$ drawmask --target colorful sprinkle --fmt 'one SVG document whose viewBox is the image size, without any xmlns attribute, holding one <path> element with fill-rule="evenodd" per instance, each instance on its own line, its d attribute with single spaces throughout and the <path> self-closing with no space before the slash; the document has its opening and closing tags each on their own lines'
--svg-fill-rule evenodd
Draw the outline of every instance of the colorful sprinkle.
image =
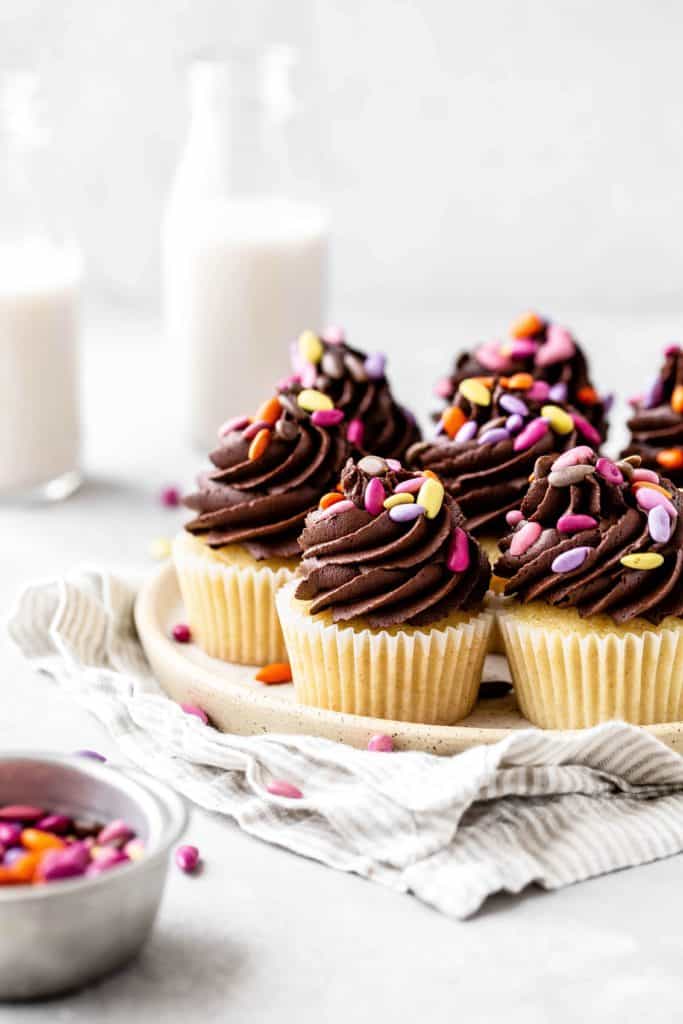
<svg viewBox="0 0 683 1024">
<path fill-rule="evenodd" d="M 316 513 L 318 520 L 326 519 L 345 512 L 355 509 L 356 507 L 352 501 L 347 499 L 343 499 L 340 501 L 330 505 L 327 508 Z"/>
<path fill-rule="evenodd" d="M 273 779 L 266 788 L 269 794 L 294 799 L 299 799 L 303 797 L 302 791 L 295 785 L 285 780 L 278 779 Z"/>
<path fill-rule="evenodd" d="M 549 484 L 554 487 L 566 487 L 580 483 L 595 473 L 595 468 L 591 465 L 580 464 L 566 467 L 557 470 L 553 469 L 548 477 Z"/>
<path fill-rule="evenodd" d="M 573 571 L 581 566 L 584 562 L 592 549 L 587 546 L 578 546 L 562 553 L 555 558 L 551 565 L 552 572 L 560 574 Z"/>
<path fill-rule="evenodd" d="M 172 631 L 172 636 L 175 641 L 179 643 L 189 643 L 191 639 L 191 631 L 189 625 L 183 623 L 174 624 Z"/>
<path fill-rule="evenodd" d="M 403 481 L 396 485 L 395 489 L 395 493 L 418 493 L 425 479 L 425 476 L 418 476 L 407 480 Z"/>
<path fill-rule="evenodd" d="M 267 427 L 258 432 L 251 442 L 248 451 L 248 460 L 253 461 L 258 459 L 264 454 L 270 443 L 271 437 L 271 431 Z"/>
<path fill-rule="evenodd" d="M 671 401 L 671 406 L 674 412 L 679 414 L 683 414 L 683 385 L 677 385 L 673 390 Z"/>
<path fill-rule="evenodd" d="M 207 713 L 199 706 L 188 703 L 181 703 L 180 706 L 183 712 L 198 719 L 205 725 L 209 725 L 209 719 Z"/>
<path fill-rule="evenodd" d="M 417 497 L 417 503 L 425 509 L 425 515 L 427 519 L 434 519 L 439 513 L 443 503 L 445 491 L 443 486 L 440 481 L 429 476 L 424 482 L 419 491 Z"/>
<path fill-rule="evenodd" d="M 396 472 L 401 471 L 403 467 L 401 463 L 398 459 L 392 458 L 386 458 L 385 462 L 386 461 L 388 468 Z"/>
<path fill-rule="evenodd" d="M 328 427 L 338 425 L 344 418 L 344 414 L 340 409 L 332 409 L 315 410 L 311 416 L 311 421 L 315 426 L 324 427 Z"/>
<path fill-rule="evenodd" d="M 661 506 L 654 506 L 648 513 L 648 528 L 650 536 L 655 543 L 667 543 L 669 540 L 673 531 L 673 520 L 665 508 Z"/>
<path fill-rule="evenodd" d="M 362 446 L 364 438 L 365 430 L 362 420 L 355 418 L 350 421 L 347 430 L 347 439 L 351 445 L 358 447 Z"/>
<path fill-rule="evenodd" d="M 553 469 L 559 469 L 591 461 L 595 454 L 593 449 L 586 446 L 577 446 L 558 456 L 553 465 Z"/>
<path fill-rule="evenodd" d="M 532 311 L 526 311 L 513 322 L 509 330 L 510 335 L 514 338 L 526 338 L 539 333 L 544 328 L 544 322 L 536 312 Z"/>
<path fill-rule="evenodd" d="M 263 422 L 272 427 L 280 417 L 282 413 L 282 407 L 278 398 L 274 396 L 263 403 L 256 412 L 255 419 Z"/>
<path fill-rule="evenodd" d="M 387 734 L 378 733 L 372 736 L 368 742 L 367 749 L 374 752 L 393 752 L 393 742 L 392 737 Z"/>
<path fill-rule="evenodd" d="M 574 423 L 570 415 L 558 406 L 554 405 L 544 405 L 541 410 L 542 417 L 547 420 L 555 433 L 562 435 L 571 433 L 574 429 Z"/>
<path fill-rule="evenodd" d="M 534 355 L 538 346 L 536 342 L 528 338 L 520 338 L 513 341 L 506 347 L 506 351 L 513 360 L 521 360 L 526 359 Z"/>
<path fill-rule="evenodd" d="M 520 432 L 524 425 L 524 418 L 519 414 L 512 414 L 506 419 L 505 428 L 510 434 L 516 434 Z"/>
<path fill-rule="evenodd" d="M 321 342 L 317 335 L 311 330 L 307 330 L 300 335 L 298 341 L 298 348 L 300 356 L 303 360 L 309 363 L 316 364 L 321 360 L 324 350 Z"/>
<path fill-rule="evenodd" d="M 548 394 L 549 399 L 554 402 L 559 402 L 563 403 L 567 401 L 568 393 L 567 385 L 562 381 L 560 381 L 550 387 Z"/>
<path fill-rule="evenodd" d="M 199 851 L 197 847 L 192 845 L 181 845 L 175 852 L 175 861 L 178 867 L 185 873 L 191 873 L 195 871 L 198 865 L 200 857 Z"/>
<path fill-rule="evenodd" d="M 558 324 L 551 323 L 547 330 L 545 343 L 540 346 L 536 354 L 535 361 L 537 367 L 545 367 L 563 361 L 571 359 L 575 354 L 576 350 L 575 344 L 569 332 Z"/>
<path fill-rule="evenodd" d="M 459 388 L 459 392 L 469 401 L 473 404 L 485 407 L 489 406 L 491 402 L 491 391 L 481 381 L 475 378 L 468 378 L 460 382 Z"/>
<path fill-rule="evenodd" d="M 269 685 L 274 685 L 288 683 L 292 681 L 292 673 L 290 664 L 287 662 L 274 662 L 266 665 L 259 669 L 255 675 L 256 681 Z"/>
<path fill-rule="evenodd" d="M 652 570 L 660 567 L 665 560 L 661 554 L 652 552 L 654 553 L 638 553 L 624 556 L 620 560 L 621 564 L 628 568 L 636 570 Z"/>
<path fill-rule="evenodd" d="M 510 365 L 509 360 L 502 351 L 499 341 L 488 342 L 478 347 L 475 352 L 477 360 L 487 369 L 495 373 L 501 373 L 506 371 Z"/>
<path fill-rule="evenodd" d="M 386 360 L 386 355 L 379 352 L 370 354 L 365 360 L 364 369 L 369 379 L 374 380 L 380 379 L 385 376 Z"/>
<path fill-rule="evenodd" d="M 406 492 L 395 493 L 386 498 L 383 503 L 383 506 L 387 511 L 397 506 L 403 505 L 414 504 L 415 500 L 414 495 Z"/>
<path fill-rule="evenodd" d="M 526 553 L 537 541 L 541 535 L 542 531 L 541 524 L 536 522 L 527 522 L 518 530 L 514 534 L 512 538 L 509 550 L 512 556 L 520 556 Z"/>
<path fill-rule="evenodd" d="M 473 420 L 469 420 L 462 426 L 455 436 L 454 440 L 458 444 L 462 444 L 467 443 L 473 439 L 477 433 L 478 429 L 477 423 Z"/>
<path fill-rule="evenodd" d="M 648 482 L 657 485 L 659 484 L 659 476 L 655 471 L 648 469 L 639 467 L 633 470 L 631 479 L 635 482 Z"/>
<path fill-rule="evenodd" d="M 636 501 L 641 508 L 648 512 L 653 508 L 659 506 L 666 510 L 671 519 L 675 519 L 677 515 L 674 505 L 671 502 L 660 489 L 655 489 L 654 485 L 642 485 L 636 492 Z"/>
<path fill-rule="evenodd" d="M 446 561 L 447 567 L 451 572 L 458 573 L 464 572 L 469 568 L 470 562 L 469 540 L 465 531 L 461 527 L 456 527 L 453 531 L 449 544 Z"/>
<path fill-rule="evenodd" d="M 667 470 L 678 470 L 683 468 L 683 449 L 663 449 L 657 454 L 656 459 L 657 463 Z"/>
<path fill-rule="evenodd" d="M 505 427 L 488 429 L 477 438 L 477 445 L 494 444 L 511 439 L 509 432 Z"/>
<path fill-rule="evenodd" d="M 311 413 L 316 411 L 333 409 L 334 405 L 330 397 L 315 389 L 309 388 L 304 388 L 297 396 L 298 405 L 304 410 Z"/>
<path fill-rule="evenodd" d="M 624 483 L 624 478 L 620 469 L 610 460 L 604 457 L 600 457 L 597 461 L 596 466 L 596 473 L 605 479 L 607 482 L 618 486 Z"/>
<path fill-rule="evenodd" d="M 533 386 L 534 380 L 531 374 L 522 372 L 523 373 L 517 373 L 508 378 L 506 387 L 511 390 L 519 390 L 528 391 Z"/>
<path fill-rule="evenodd" d="M 537 444 L 548 432 L 549 426 L 546 420 L 542 418 L 536 418 L 529 423 L 515 438 L 513 445 L 514 451 L 525 451 Z"/>
<path fill-rule="evenodd" d="M 577 429 L 592 445 L 599 446 L 601 442 L 601 437 L 599 433 L 583 416 L 576 412 L 572 412 L 572 418 Z"/>
<path fill-rule="evenodd" d="M 547 382 L 539 379 L 540 380 L 534 380 L 527 392 L 527 396 L 529 400 L 544 402 L 549 398 L 550 392 L 550 388 Z"/>
<path fill-rule="evenodd" d="M 169 508 L 176 507 L 180 504 L 181 498 L 181 493 L 178 487 L 174 486 L 168 486 L 163 488 L 160 494 L 160 501 L 163 506 Z"/>
<path fill-rule="evenodd" d="M 251 420 L 249 416 L 243 416 L 239 417 L 233 417 L 222 424 L 218 431 L 219 438 L 224 438 L 229 434 L 235 431 L 241 431 L 250 424 Z"/>
<path fill-rule="evenodd" d="M 377 456 L 371 455 L 366 455 L 357 462 L 358 469 L 370 476 L 379 476 L 384 474 L 388 471 L 388 466 L 385 460 Z"/>
<path fill-rule="evenodd" d="M 400 523 L 404 523 L 411 522 L 417 519 L 426 512 L 424 508 L 421 504 L 411 503 L 413 504 L 403 504 L 392 507 L 389 511 L 389 517 L 393 522 Z"/>
<path fill-rule="evenodd" d="M 509 394 L 503 394 L 499 400 L 499 404 L 502 409 L 511 414 L 517 414 L 521 416 L 526 416 L 530 413 L 527 404 L 516 396 Z"/>
<path fill-rule="evenodd" d="M 434 392 L 436 396 L 445 399 L 449 399 L 453 392 L 453 386 L 451 380 L 448 378 L 441 378 L 434 386 Z"/>
<path fill-rule="evenodd" d="M 372 477 L 369 481 L 364 493 L 364 505 L 367 512 L 374 517 L 380 514 L 384 506 L 384 502 L 386 497 L 386 492 L 384 486 L 379 477 Z"/>
<path fill-rule="evenodd" d="M 324 510 L 332 505 L 344 500 L 342 494 L 336 490 L 323 495 L 319 502 L 319 509 Z"/>
<path fill-rule="evenodd" d="M 242 434 L 243 440 L 250 441 L 254 439 L 262 429 L 270 429 L 270 424 L 264 420 L 253 420 L 244 430 Z"/>
<path fill-rule="evenodd" d="M 577 400 L 582 404 L 592 406 L 598 404 L 599 400 L 600 400 L 598 395 L 594 388 L 588 385 L 585 385 L 577 390 Z"/>
<path fill-rule="evenodd" d="M 574 513 L 568 513 L 560 517 L 557 524 L 557 528 L 560 533 L 565 533 L 569 534 L 596 527 L 598 523 L 596 519 L 590 515 Z"/>
<path fill-rule="evenodd" d="M 462 409 L 455 405 L 451 405 L 443 411 L 441 418 L 441 426 L 449 438 L 454 439 L 459 431 L 468 419 Z"/>
<path fill-rule="evenodd" d="M 507 512 L 505 516 L 506 522 L 510 527 L 514 527 L 520 523 L 523 519 L 523 515 L 520 510 L 512 509 Z"/>
</svg>

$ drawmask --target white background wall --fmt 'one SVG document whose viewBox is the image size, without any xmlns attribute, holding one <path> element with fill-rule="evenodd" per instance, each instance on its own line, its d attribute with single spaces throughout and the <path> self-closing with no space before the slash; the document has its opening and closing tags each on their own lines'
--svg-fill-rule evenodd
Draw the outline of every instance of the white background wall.
<svg viewBox="0 0 683 1024">
<path fill-rule="evenodd" d="M 48 78 L 70 199 L 88 253 L 91 286 L 97 293 L 156 303 L 159 215 L 185 125 L 182 66 L 197 51 L 222 51 L 232 45 L 285 41 L 300 46 L 314 70 L 311 95 L 324 130 L 321 150 L 314 142 L 309 159 L 319 163 L 334 223 L 334 305 L 514 310 L 521 305 L 626 311 L 650 311 L 682 308 L 680 238 L 683 221 L 683 135 L 681 128 L 683 6 L 671 0 L 375 0 L 74 0 L 2 0 L 0 7 L 0 63 L 38 63 Z"/>
</svg>

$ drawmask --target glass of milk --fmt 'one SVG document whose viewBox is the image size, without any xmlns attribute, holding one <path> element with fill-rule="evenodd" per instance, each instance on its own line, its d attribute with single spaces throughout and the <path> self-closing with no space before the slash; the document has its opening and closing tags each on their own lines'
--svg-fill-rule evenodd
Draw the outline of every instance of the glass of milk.
<svg viewBox="0 0 683 1024">
<path fill-rule="evenodd" d="M 297 104 L 292 86 L 296 61 L 291 49 L 277 46 L 262 55 L 193 63 L 189 75 L 190 111 L 189 132 L 166 207 L 162 232 L 163 300 L 166 329 L 182 368 L 182 394 L 191 443 L 203 449 L 215 445 L 217 429 L 226 418 L 255 409 L 271 392 L 276 380 L 288 371 L 288 343 L 306 327 L 318 328 L 324 323 L 328 236 L 327 215 L 311 196 L 310 179 L 296 167 L 304 156 L 310 170 L 320 163 L 315 144 L 296 142 Z"/>
<path fill-rule="evenodd" d="M 13 72 L 0 77 L 0 501 L 23 499 L 59 500 L 71 494 L 80 484 L 79 459 L 80 450 L 78 329 L 82 263 L 80 250 L 66 235 L 57 221 L 58 201 L 50 192 L 55 169 L 49 157 L 38 79 L 29 72 Z"/>
</svg>

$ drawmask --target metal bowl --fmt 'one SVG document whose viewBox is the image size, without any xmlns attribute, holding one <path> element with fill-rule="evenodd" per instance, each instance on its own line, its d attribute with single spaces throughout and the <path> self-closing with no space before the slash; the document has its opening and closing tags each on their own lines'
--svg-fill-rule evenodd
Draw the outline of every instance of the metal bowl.
<svg viewBox="0 0 683 1024">
<path fill-rule="evenodd" d="M 145 857 L 95 877 L 66 880 L 38 886 L 0 887 L 0 999 L 29 999 L 51 995 L 83 985 L 122 966 L 139 951 L 154 924 L 167 874 L 169 853 L 187 824 L 185 804 L 171 789 L 140 772 L 112 767 L 87 758 L 20 751 L 0 755 L 0 804 L 19 803 L 38 805 L 69 816 L 107 820 L 122 818 L 130 824 L 146 844 Z"/>
</svg>

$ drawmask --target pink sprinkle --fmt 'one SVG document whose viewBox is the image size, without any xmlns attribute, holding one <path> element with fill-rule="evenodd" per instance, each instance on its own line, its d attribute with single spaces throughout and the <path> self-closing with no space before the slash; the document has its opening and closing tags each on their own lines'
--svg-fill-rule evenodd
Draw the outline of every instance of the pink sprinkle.
<svg viewBox="0 0 683 1024">
<path fill-rule="evenodd" d="M 640 487 L 636 493 L 636 501 L 641 508 L 648 511 L 657 506 L 664 508 L 673 520 L 678 516 L 674 506 L 665 495 L 660 492 L 648 487 Z"/>
<path fill-rule="evenodd" d="M 575 447 L 562 454 L 553 462 L 552 467 L 553 470 L 590 462 L 595 454 L 593 449 L 585 445 Z"/>
<path fill-rule="evenodd" d="M 524 451 L 532 447 L 546 435 L 549 429 L 548 422 L 542 418 L 537 418 L 529 423 L 515 438 L 513 445 L 514 451 Z"/>
<path fill-rule="evenodd" d="M 551 565 L 552 572 L 557 573 L 571 572 L 581 566 L 592 549 L 586 546 L 580 546 L 561 553 L 555 558 Z"/>
<path fill-rule="evenodd" d="M 339 409 L 327 409 L 323 410 L 317 410 L 312 413 L 311 421 L 314 425 L 324 427 L 338 425 L 344 418 L 344 413 Z"/>
<path fill-rule="evenodd" d="M 402 465 L 400 461 L 396 459 L 392 458 L 385 458 L 388 467 L 392 470 L 396 472 L 400 471 L 402 469 Z"/>
<path fill-rule="evenodd" d="M 322 332 L 322 339 L 329 344 L 342 344 L 345 340 L 345 332 L 343 328 L 338 326 L 329 326 Z"/>
<path fill-rule="evenodd" d="M 673 356 L 677 356 L 681 351 L 680 346 L 676 344 L 673 344 L 666 347 L 664 351 L 665 358 L 668 358 Z"/>
<path fill-rule="evenodd" d="M 395 486 L 394 493 L 417 493 L 427 478 L 421 476 L 403 481 Z"/>
<path fill-rule="evenodd" d="M 178 847 L 175 853 L 175 861 L 178 867 L 185 873 L 191 873 L 196 870 L 199 860 L 199 851 L 197 847 L 192 845 L 183 845 Z"/>
<path fill-rule="evenodd" d="M 248 426 L 250 422 L 250 418 L 246 416 L 240 417 L 233 417 L 222 424 L 218 431 L 218 436 L 222 439 L 232 432 L 241 430 Z"/>
<path fill-rule="evenodd" d="M 549 397 L 550 389 L 549 385 L 544 380 L 535 380 L 532 385 L 532 386 L 526 393 L 526 397 L 531 400 L 544 401 Z"/>
<path fill-rule="evenodd" d="M 182 643 L 188 643 L 191 639 L 191 631 L 189 626 L 184 623 L 178 623 L 173 627 L 172 632 L 173 639 L 177 642 Z"/>
<path fill-rule="evenodd" d="M 623 474 L 617 466 L 609 459 L 602 457 L 597 460 L 596 467 L 596 473 L 603 477 L 607 482 L 618 486 L 624 482 Z"/>
<path fill-rule="evenodd" d="M 601 438 L 599 433 L 583 416 L 576 412 L 571 413 L 574 424 L 579 431 L 592 445 L 599 446 L 601 442 Z"/>
<path fill-rule="evenodd" d="M 286 391 L 300 383 L 300 374 L 291 374 L 282 378 L 278 381 L 276 386 L 279 391 Z"/>
<path fill-rule="evenodd" d="M 353 510 L 356 506 L 351 500 L 345 499 L 328 506 L 326 509 L 319 511 L 318 520 L 330 518 L 341 513 Z"/>
<path fill-rule="evenodd" d="M 513 359 L 524 359 L 534 355 L 537 349 L 537 343 L 530 339 L 523 338 L 514 340 L 510 344 L 510 354 Z"/>
<path fill-rule="evenodd" d="M 536 522 L 528 522 L 513 535 L 509 551 L 512 556 L 520 556 L 526 553 L 538 540 L 542 532 L 541 524 Z"/>
<path fill-rule="evenodd" d="M 244 440 L 251 440 L 263 429 L 272 429 L 272 424 L 265 421 L 257 421 L 250 424 L 243 431 L 242 436 Z"/>
<path fill-rule="evenodd" d="M 377 477 L 372 477 L 369 481 L 365 490 L 364 499 L 365 510 L 373 517 L 380 515 L 383 510 L 383 504 L 386 497 L 386 492 L 381 480 Z"/>
<path fill-rule="evenodd" d="M 268 784 L 266 788 L 269 793 L 273 795 L 285 797 L 293 799 L 298 799 L 303 797 L 302 791 L 295 785 L 285 780 L 274 779 Z"/>
<path fill-rule="evenodd" d="M 545 343 L 541 345 L 536 354 L 535 362 L 538 367 L 545 367 L 561 361 L 571 359 L 576 351 L 575 343 L 567 330 L 556 323 L 551 323 L 547 330 Z"/>
<path fill-rule="evenodd" d="M 204 710 L 198 706 L 187 703 L 181 703 L 180 706 L 185 713 L 197 717 L 205 725 L 209 725 L 209 720 L 208 716 Z"/>
<path fill-rule="evenodd" d="M 512 509 L 508 511 L 505 516 L 506 521 L 509 526 L 513 527 L 523 520 L 523 515 L 521 511 Z"/>
<path fill-rule="evenodd" d="M 447 567 L 451 572 L 458 573 L 465 572 L 469 566 L 470 562 L 469 543 L 468 537 L 465 531 L 461 527 L 456 527 L 451 536 L 447 556 Z"/>
<path fill-rule="evenodd" d="M 181 496 L 179 488 L 175 486 L 169 486 L 162 489 L 160 496 L 160 502 L 166 507 L 176 507 L 180 504 Z"/>
<path fill-rule="evenodd" d="M 453 393 L 453 386 L 450 379 L 443 377 L 434 385 L 434 393 L 439 397 L 446 399 L 450 398 Z"/>
<path fill-rule="evenodd" d="M 349 422 L 347 433 L 347 438 L 349 443 L 357 447 L 361 447 L 363 443 L 365 430 L 363 422 L 359 419 L 354 419 Z"/>
<path fill-rule="evenodd" d="M 475 355 L 480 364 L 487 369 L 496 373 L 501 373 L 507 371 L 510 366 L 509 358 L 504 355 L 500 352 L 500 342 L 494 341 L 485 344 L 476 349 Z"/>
<path fill-rule="evenodd" d="M 372 736 L 369 741 L 367 747 L 368 751 L 381 752 L 393 752 L 393 742 L 392 737 L 387 734 L 383 734 L 379 733 Z"/>
<path fill-rule="evenodd" d="M 659 477 L 655 471 L 644 468 L 634 469 L 632 478 L 634 482 L 641 481 L 659 484 Z"/>
<path fill-rule="evenodd" d="M 562 533 L 573 533 L 598 526 L 597 521 L 594 517 L 588 515 L 567 513 L 559 518 L 557 525 L 557 529 Z"/>
</svg>

